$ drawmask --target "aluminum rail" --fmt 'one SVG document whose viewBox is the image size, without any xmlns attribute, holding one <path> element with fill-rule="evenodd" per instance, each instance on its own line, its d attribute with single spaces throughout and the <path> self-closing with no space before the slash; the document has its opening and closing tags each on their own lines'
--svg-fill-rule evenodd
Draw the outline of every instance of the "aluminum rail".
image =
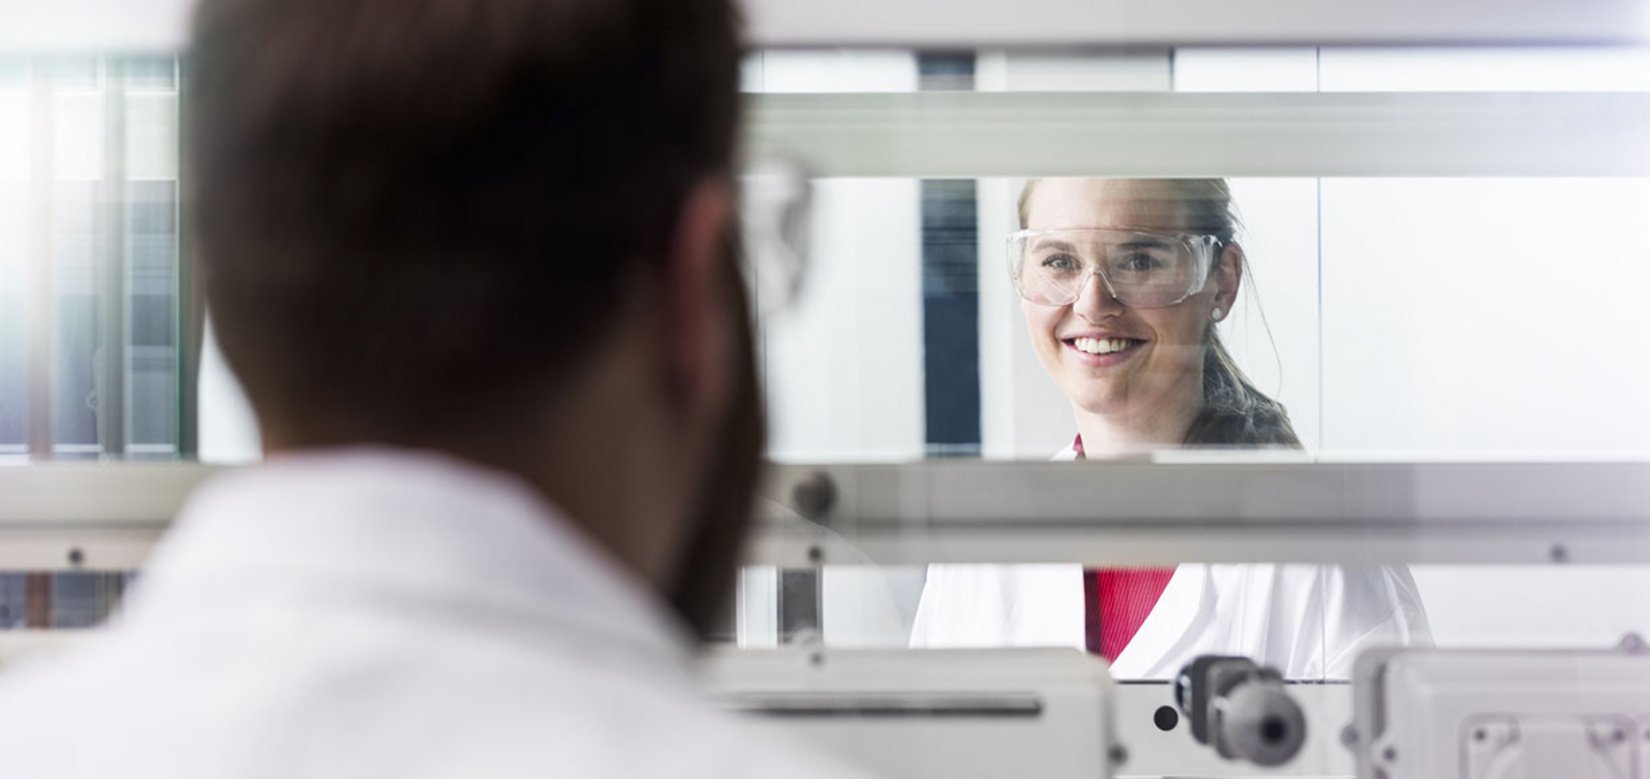
<svg viewBox="0 0 1650 779">
<path fill-rule="evenodd" d="M 1180 562 L 1461 563 L 1650 563 L 1650 462 L 1426 463 L 1240 461 L 1222 462 L 1007 463 L 943 462 L 902 465 L 785 466 L 776 470 L 764 492 L 763 515 L 749 558 L 788 567 L 863 561 L 914 565 L 937 562 L 1076 562 L 1094 565 L 1162 565 Z"/>
<path fill-rule="evenodd" d="M 0 467 L 0 570 L 19 571 L 81 570 L 132 570 L 140 567 L 194 487 L 220 469 L 210 466 L 176 463 L 49 463 Z"/>
<path fill-rule="evenodd" d="M 1077 562 L 1094 565 L 1159 565 L 1185 561 L 1220 562 L 1650 564 L 1650 462 L 1418 463 L 1278 461 L 1234 455 L 1219 462 L 1034 463 L 941 461 L 892 465 L 781 465 L 770 471 L 747 561 L 790 567 L 869 562 L 914 565 L 938 562 Z M 193 488 L 220 468 L 185 464 L 124 463 L 0 465 L 0 570 L 116 570 L 138 568 Z"/>
<path fill-rule="evenodd" d="M 1542 0 L 1502 0 L 1490 6 L 1468 0 L 1389 0 L 1328 4 L 1306 0 L 1233 3 L 1220 0 L 1018 0 L 1010 4 L 993 0 L 838 0 L 828 3 L 809 3 L 792 0 L 745 0 L 751 34 L 759 46 L 900 46 L 952 48 L 986 45 L 1021 46 L 1280 45 L 1590 44 L 1641 41 L 1650 35 L 1650 9 L 1632 0 L 1578 0 L 1557 4 Z"/>
<path fill-rule="evenodd" d="M 1650 37 L 1650 11 L 1636 0 L 1502 0 L 1490 6 L 1474 0 L 1377 0 L 1328 4 L 1311 0 L 1270 0 L 1264 3 L 1233 3 L 1220 0 L 983 0 L 838 0 L 828 3 L 787 0 L 743 0 L 750 40 L 754 46 L 901 46 L 953 48 L 993 45 L 1056 47 L 1116 47 L 1145 45 L 1516 44 L 1594 45 L 1642 41 Z M 0 49 L 57 50 L 177 50 L 183 43 L 193 0 L 17 0 L 0 4 Z"/>
<path fill-rule="evenodd" d="M 1139 93 L 914 92 L 853 94 L 764 94 L 751 96 L 747 133 L 754 154 L 793 154 L 824 177 L 1069 176 L 1468 176 L 1650 176 L 1650 92 L 1554 93 Z"/>
</svg>

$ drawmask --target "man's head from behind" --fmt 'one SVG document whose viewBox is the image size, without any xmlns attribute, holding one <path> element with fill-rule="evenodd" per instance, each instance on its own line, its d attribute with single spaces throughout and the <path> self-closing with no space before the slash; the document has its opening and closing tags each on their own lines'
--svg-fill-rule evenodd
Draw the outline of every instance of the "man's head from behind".
<svg viewBox="0 0 1650 779">
<path fill-rule="evenodd" d="M 441 450 L 523 474 L 621 559 L 657 585 L 700 628 L 720 596 L 754 477 L 762 433 L 743 300 L 734 262 L 732 167 L 739 55 L 735 15 L 726 0 L 205 0 L 196 17 L 187 94 L 191 216 L 211 314 L 226 358 L 245 386 L 270 451 L 381 443 Z"/>
</svg>

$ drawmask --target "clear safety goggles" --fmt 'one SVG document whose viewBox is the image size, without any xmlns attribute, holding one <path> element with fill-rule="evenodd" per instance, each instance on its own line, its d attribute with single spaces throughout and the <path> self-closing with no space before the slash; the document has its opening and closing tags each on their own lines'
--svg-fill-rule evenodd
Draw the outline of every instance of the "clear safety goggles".
<svg viewBox="0 0 1650 779">
<path fill-rule="evenodd" d="M 807 169 L 797 160 L 781 156 L 769 156 L 749 164 L 740 175 L 740 222 L 742 231 L 743 271 L 754 311 L 760 315 L 771 314 L 788 306 L 799 295 L 806 274 L 812 218 L 812 183 Z"/>
<path fill-rule="evenodd" d="M 1123 229 L 1059 229 L 1051 230 L 1021 230 L 1008 236 L 1009 271 L 1016 289 L 1025 301 L 1044 306 L 1065 306 L 1077 301 L 1090 275 L 1098 276 L 1108 295 L 1130 308 L 1158 308 L 1178 304 L 1205 286 L 1220 241 L 1216 236 Z"/>
</svg>

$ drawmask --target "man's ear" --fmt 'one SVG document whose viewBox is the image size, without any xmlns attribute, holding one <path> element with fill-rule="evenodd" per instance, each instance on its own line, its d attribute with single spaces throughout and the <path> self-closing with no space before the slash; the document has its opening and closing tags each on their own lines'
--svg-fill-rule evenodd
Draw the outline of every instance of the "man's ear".
<svg viewBox="0 0 1650 779">
<path fill-rule="evenodd" d="M 1227 313 L 1233 311 L 1236 299 L 1241 286 L 1246 258 L 1242 247 L 1234 242 L 1223 243 L 1220 258 L 1214 271 L 1216 288 L 1214 306 Z"/>
<path fill-rule="evenodd" d="M 722 287 L 728 231 L 733 229 L 734 194 L 731 182 L 722 176 L 706 178 L 691 189 L 679 214 L 662 270 L 660 330 L 654 334 L 665 358 L 664 373 L 669 393 L 688 409 L 705 405 L 725 394 L 727 351 L 727 305 Z"/>
</svg>

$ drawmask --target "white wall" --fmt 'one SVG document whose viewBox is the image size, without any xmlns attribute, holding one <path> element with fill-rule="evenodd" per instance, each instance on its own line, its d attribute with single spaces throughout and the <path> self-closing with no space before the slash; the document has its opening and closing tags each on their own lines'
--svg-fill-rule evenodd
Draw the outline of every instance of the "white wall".
<svg viewBox="0 0 1650 779">
<path fill-rule="evenodd" d="M 236 464 L 254 462 L 262 458 L 261 440 L 253 414 L 244 392 L 225 361 L 216 340 L 209 320 L 205 328 L 198 382 L 198 444 L 199 458 L 203 463 Z"/>
<path fill-rule="evenodd" d="M 1650 452 L 1650 366 L 1643 358 L 1643 291 L 1650 288 L 1650 269 L 1633 234 L 1650 211 L 1650 182 L 1639 180 L 1377 180 L 1325 180 L 1323 217 L 1324 449 L 1330 452 L 1377 450 L 1434 454 L 1549 456 L 1625 456 Z"/>
<path fill-rule="evenodd" d="M 764 322 L 762 339 L 773 458 L 780 460 L 903 460 L 924 456 L 923 363 L 919 184 L 910 179 L 820 181 L 815 187 L 816 218 L 810 271 L 798 302 Z"/>
<path fill-rule="evenodd" d="M 913 179 L 820 180 L 815 187 L 811 267 L 798 301 L 763 321 L 760 336 L 770 418 L 770 453 L 776 460 L 901 460 L 922 458 L 924 450 L 920 184 Z M 918 84 L 916 56 L 903 52 L 798 51 L 758 53 L 746 63 L 744 82 L 747 91 L 778 92 L 912 91 Z"/>
</svg>

